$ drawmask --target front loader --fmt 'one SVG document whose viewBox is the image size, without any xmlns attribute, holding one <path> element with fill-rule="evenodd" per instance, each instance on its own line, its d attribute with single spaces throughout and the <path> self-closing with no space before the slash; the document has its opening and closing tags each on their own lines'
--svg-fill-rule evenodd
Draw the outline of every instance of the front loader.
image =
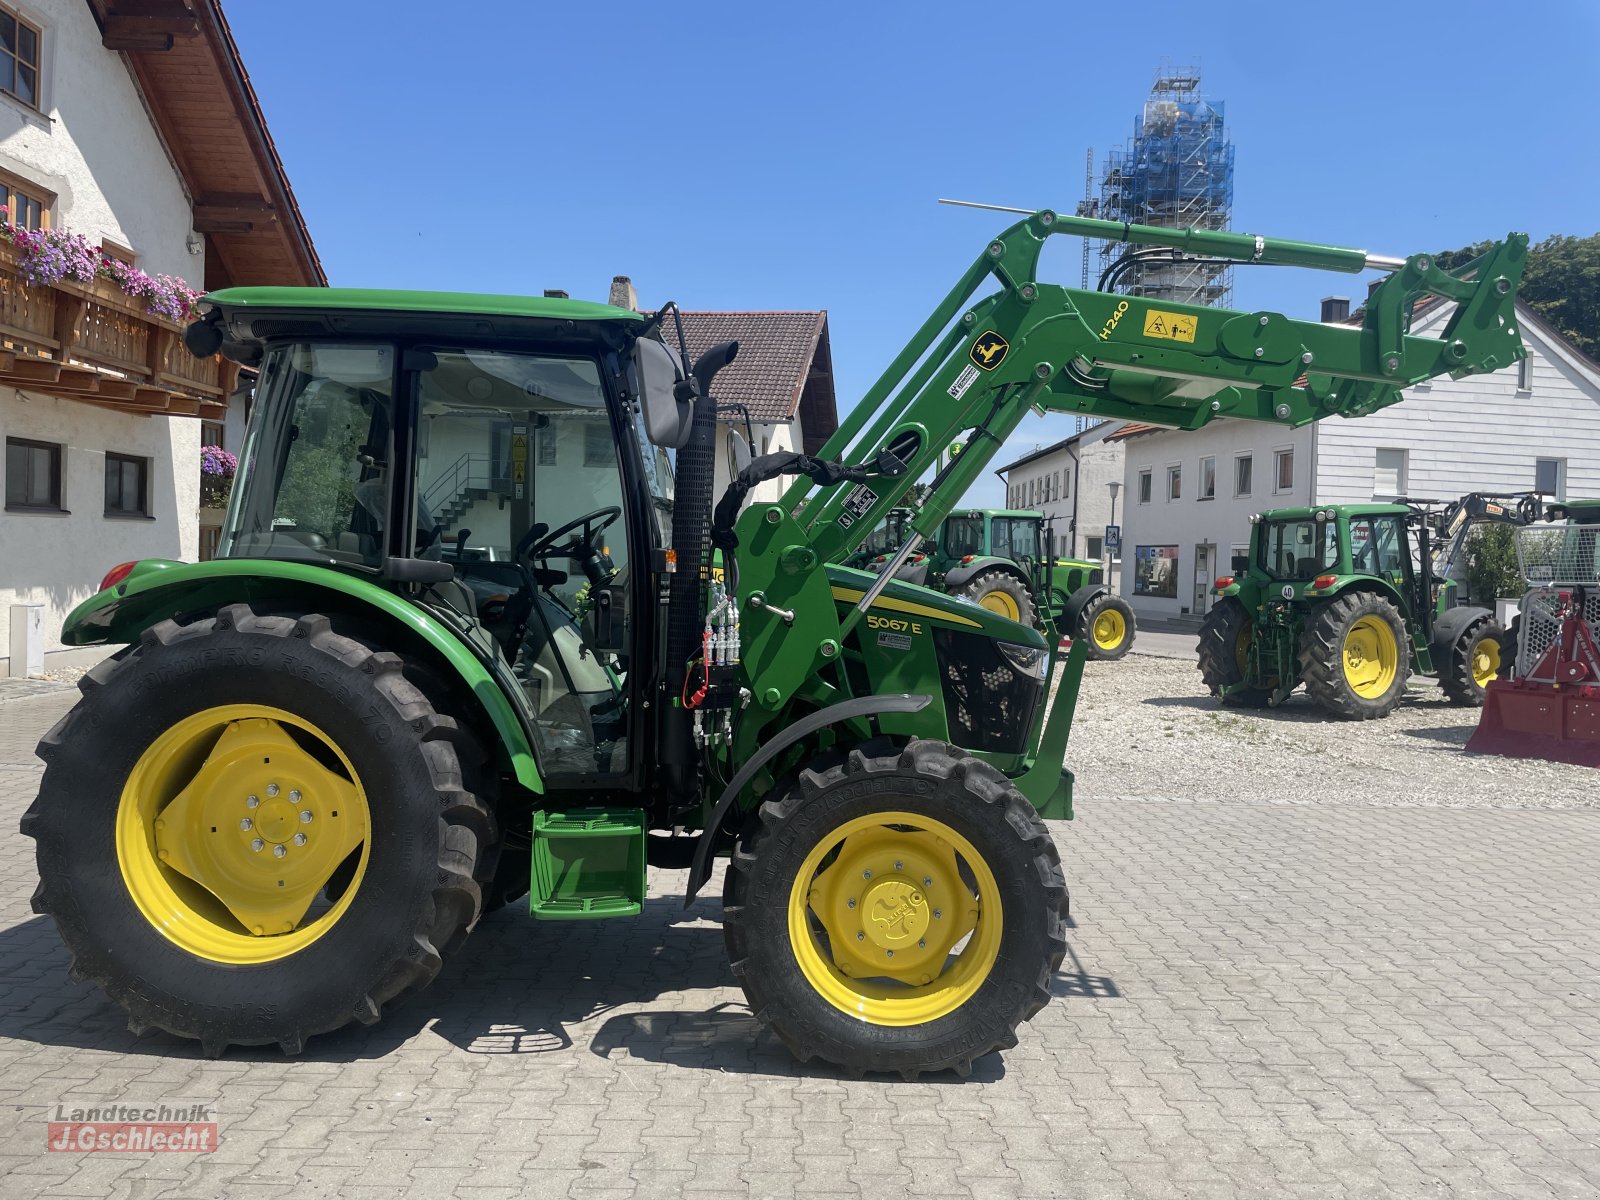
<svg viewBox="0 0 1600 1200">
<path fill-rule="evenodd" d="M 1217 597 L 1198 638 L 1198 667 L 1212 694 L 1231 707 L 1276 707 L 1302 685 L 1313 702 L 1332 715 L 1355 719 L 1384 718 L 1398 706 L 1412 674 L 1435 676 L 1452 704 L 1482 705 L 1486 687 L 1500 669 L 1502 629 L 1491 610 L 1462 603 L 1454 573 L 1473 529 L 1484 522 L 1526 526 L 1542 515 L 1538 496 L 1473 493 L 1448 503 L 1401 498 L 1394 504 L 1330 505 L 1281 509 L 1253 515 L 1250 553 L 1214 585 Z"/>
<path fill-rule="evenodd" d="M 81 702 L 39 745 L 46 772 L 22 830 L 37 841 L 36 911 L 52 915 L 81 975 L 126 1009 L 131 1025 L 198 1039 L 208 1055 L 242 1043 L 299 1050 L 309 1036 L 380 1018 L 385 1006 L 427 983 L 486 911 L 522 897 L 537 920 L 623 919 L 644 909 L 647 864 L 688 866 L 687 903 L 724 856 L 723 915 L 731 968 L 757 1016 L 796 1053 L 860 1072 L 966 1071 L 1045 1004 L 1065 949 L 1066 883 L 1047 819 L 1071 817 L 1072 774 L 1062 766 L 1085 654 L 1080 641 L 1063 662 L 1036 629 L 895 577 L 1030 410 L 1070 412 L 1196 428 L 1222 416 L 1292 424 L 1375 411 L 1419 379 L 1497 369 L 1523 355 L 1512 308 L 1528 239 L 1513 234 L 1461 275 L 1431 262 L 1231 233 L 1129 226 L 1038 211 L 994 238 L 817 455 L 765 454 L 714 497 L 715 373 L 737 353 L 732 343 L 685 363 L 672 306 L 651 317 L 569 299 L 254 287 L 211 293 L 185 341 L 199 355 L 220 352 L 258 372 L 256 399 L 217 558 L 197 565 L 155 560 L 119 565 L 68 619 L 63 640 L 123 647 L 83 679 Z M 1240 261 L 1392 272 L 1373 294 L 1362 329 L 1062 288 L 1037 279 L 1039 251 L 1057 233 L 1159 245 Z M 893 561 L 877 574 L 840 565 L 916 480 L 929 476 L 926 497 Z M 1407 334 L 1409 306 L 1427 293 L 1459 304 L 1442 339 Z M 742 505 L 751 488 L 780 474 L 797 477 L 780 502 Z M 939 452 L 960 438 L 965 449 L 938 469 Z"/>
</svg>

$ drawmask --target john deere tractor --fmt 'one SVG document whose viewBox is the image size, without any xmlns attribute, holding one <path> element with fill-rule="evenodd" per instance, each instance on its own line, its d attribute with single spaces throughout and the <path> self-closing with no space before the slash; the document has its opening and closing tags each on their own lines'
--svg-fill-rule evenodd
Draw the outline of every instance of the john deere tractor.
<svg viewBox="0 0 1600 1200">
<path fill-rule="evenodd" d="M 1473 526 L 1483 522 L 1526 524 L 1540 517 L 1537 495 L 1497 496 L 1477 492 L 1445 506 L 1431 501 L 1280 509 L 1253 515 L 1250 553 L 1233 561 L 1234 574 L 1216 579 L 1216 600 L 1199 637 L 1199 669 L 1211 692 L 1229 706 L 1276 707 L 1302 684 L 1311 700 L 1333 715 L 1357 719 L 1385 717 L 1399 705 L 1411 674 L 1435 676 L 1452 704 L 1482 705 L 1486 686 L 1499 672 L 1502 629 L 1491 610 L 1462 604 L 1452 572 Z"/>
<path fill-rule="evenodd" d="M 1135 627 L 1132 609 L 1104 583 L 1102 564 L 1054 556 L 1054 538 L 1040 512 L 1023 510 L 963 509 L 948 516 L 935 539 L 903 564 L 896 578 L 941 589 L 999 614 L 1062 636 L 1085 640 L 1089 659 L 1114 660 L 1125 656 L 1133 644 Z M 897 508 L 873 531 L 858 553 L 857 564 L 879 571 L 905 539 L 913 511 Z M 1076 615 L 1070 624 L 1063 619 L 1068 611 Z"/>
<path fill-rule="evenodd" d="M 894 577 L 1034 408 L 1198 427 L 1219 416 L 1294 424 L 1391 405 L 1416 380 L 1502 368 L 1523 354 L 1511 316 L 1527 238 L 1514 234 L 1457 276 L 1430 262 L 1240 234 L 1073 219 L 1040 210 L 992 240 L 818 454 L 764 454 L 714 497 L 715 375 L 738 351 L 730 342 L 686 363 L 674 305 L 650 316 L 569 299 L 325 289 L 247 288 L 211 293 L 185 340 L 197 355 L 223 354 L 260 374 L 238 475 L 214 561 L 122 563 L 66 621 L 65 641 L 122 646 L 83 680 L 81 702 L 39 745 L 47 769 L 22 830 L 37 841 L 36 911 L 52 915 L 80 975 L 126 1009 L 132 1029 L 163 1028 L 220 1055 L 230 1044 L 276 1044 L 294 1053 L 312 1036 L 362 1021 L 429 982 L 486 912 L 520 897 L 537 920 L 627 919 L 645 909 L 648 864 L 687 866 L 686 903 L 725 857 L 722 909 L 730 966 L 757 1017 L 797 1053 L 861 1072 L 966 1071 L 1046 1004 L 1065 946 L 1068 887 L 1047 819 L 1070 817 L 1072 776 L 1062 765 L 1087 646 L 1065 656 L 1030 625 Z M 1037 279 L 1040 249 L 1056 233 L 1164 246 L 1232 260 L 1392 272 L 1371 297 L 1364 330 L 1060 287 Z M 877 574 L 841 565 L 909 487 L 926 477 L 927 495 L 895 557 Z M 1409 305 L 1432 292 L 1459 303 L 1442 341 L 1407 334 Z M 743 503 L 753 488 L 793 475 L 780 502 Z"/>
</svg>

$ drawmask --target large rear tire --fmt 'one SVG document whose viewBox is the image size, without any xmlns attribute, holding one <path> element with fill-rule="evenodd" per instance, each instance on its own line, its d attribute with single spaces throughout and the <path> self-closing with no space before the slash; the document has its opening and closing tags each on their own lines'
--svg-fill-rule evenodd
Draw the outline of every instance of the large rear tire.
<svg viewBox="0 0 1600 1200">
<path fill-rule="evenodd" d="M 915 741 L 901 752 L 884 743 L 855 750 L 843 762 L 826 758 L 761 807 L 759 828 L 735 849 L 726 890 L 725 934 L 732 966 L 758 1019 L 773 1029 L 801 1062 L 817 1057 L 856 1073 L 896 1072 L 906 1078 L 947 1068 L 966 1075 L 977 1057 L 1016 1045 L 1015 1029 L 1049 1001 L 1051 978 L 1063 959 L 1068 898 L 1056 846 L 1032 806 L 998 770 L 942 742 Z"/>
<path fill-rule="evenodd" d="M 1479 707 L 1483 705 L 1488 683 L 1500 676 L 1502 660 L 1502 641 L 1506 633 L 1495 619 L 1487 618 L 1474 623 L 1459 635 L 1450 649 L 1448 662 L 1441 664 L 1440 684 L 1450 702 L 1462 706 Z"/>
<path fill-rule="evenodd" d="M 1344 718 L 1362 720 L 1386 717 L 1398 706 L 1406 690 L 1410 662 L 1409 641 L 1401 613 L 1389 599 L 1372 592 L 1346 592 L 1322 603 L 1310 614 L 1301 640 L 1300 667 L 1308 696 L 1326 711 Z"/>
<path fill-rule="evenodd" d="M 494 826 L 488 809 L 464 784 L 461 761 L 475 752 L 468 735 L 406 678 L 400 657 L 334 630 L 327 616 L 262 615 L 237 603 L 189 625 L 163 622 L 82 680 L 83 698 L 37 749 L 47 765 L 38 797 L 23 819 L 22 832 L 36 839 L 40 879 L 33 910 L 52 916 L 73 958 L 73 974 L 92 981 L 127 1011 L 131 1030 L 159 1029 L 200 1041 L 208 1056 L 231 1045 L 277 1044 L 291 1055 L 310 1037 L 356 1021 L 375 1023 L 383 1005 L 427 983 L 477 919 L 481 901 L 473 870 Z"/>
<path fill-rule="evenodd" d="M 1091 659 L 1105 661 L 1121 660 L 1129 652 L 1134 642 L 1136 629 L 1133 611 L 1123 599 L 1109 592 L 1104 592 L 1091 601 L 1085 608 L 1079 620 L 1079 636 L 1087 638 L 1087 656 Z"/>
<path fill-rule="evenodd" d="M 1025 625 L 1040 626 L 1037 609 L 1028 587 L 1022 579 L 1006 570 L 992 569 L 981 573 L 954 591 L 955 595 L 968 599 L 982 607 Z"/>
<path fill-rule="evenodd" d="M 1225 695 L 1221 689 L 1245 682 L 1249 672 L 1249 649 L 1253 631 L 1253 617 L 1236 596 L 1227 596 L 1218 601 L 1206 616 L 1198 641 L 1198 668 L 1211 694 L 1229 707 L 1265 708 L 1270 700 L 1271 688 L 1252 685 Z"/>
</svg>

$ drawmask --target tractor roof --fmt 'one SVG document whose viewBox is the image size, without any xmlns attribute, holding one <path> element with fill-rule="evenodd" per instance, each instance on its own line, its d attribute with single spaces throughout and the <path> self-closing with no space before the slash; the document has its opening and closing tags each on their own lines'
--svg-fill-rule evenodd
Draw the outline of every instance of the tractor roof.
<svg viewBox="0 0 1600 1200">
<path fill-rule="evenodd" d="M 1003 517 L 1025 518 L 1036 520 L 1043 520 L 1043 514 L 1037 510 L 1012 509 L 1000 508 L 986 509 L 980 508 L 959 509 L 951 513 L 952 517 L 972 516 Z"/>
<path fill-rule="evenodd" d="M 1330 512 L 1345 518 L 1364 516 L 1395 515 L 1408 515 L 1412 510 L 1405 505 L 1369 502 L 1348 504 L 1329 504 L 1278 508 L 1264 511 L 1260 515 L 1261 519 L 1270 521 L 1311 519 L 1319 512 Z"/>
<path fill-rule="evenodd" d="M 390 312 L 410 316 L 427 313 L 457 316 L 473 315 L 589 321 L 642 322 L 645 318 L 639 313 L 614 306 L 569 298 L 351 288 L 295 287 L 235 287 L 208 293 L 201 302 L 235 309 L 306 310 L 376 313 Z"/>
</svg>

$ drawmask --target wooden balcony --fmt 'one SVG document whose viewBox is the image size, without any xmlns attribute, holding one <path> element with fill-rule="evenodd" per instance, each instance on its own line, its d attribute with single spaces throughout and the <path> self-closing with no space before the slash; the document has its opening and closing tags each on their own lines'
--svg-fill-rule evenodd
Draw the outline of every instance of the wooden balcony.
<svg viewBox="0 0 1600 1200">
<path fill-rule="evenodd" d="M 218 356 L 203 360 L 193 357 L 182 343 L 180 325 L 149 313 L 143 301 L 130 296 L 106 279 L 86 285 L 65 281 L 46 287 L 29 286 L 21 279 L 12 245 L 0 241 L 0 384 L 130 413 L 223 419 L 227 398 L 237 382 L 238 366 Z"/>
</svg>

